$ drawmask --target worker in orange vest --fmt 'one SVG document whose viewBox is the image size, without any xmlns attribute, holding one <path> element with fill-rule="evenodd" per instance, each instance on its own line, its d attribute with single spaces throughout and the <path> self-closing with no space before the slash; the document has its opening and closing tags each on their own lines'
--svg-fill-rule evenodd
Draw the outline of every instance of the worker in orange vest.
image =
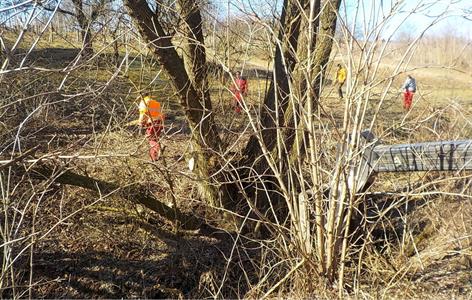
<svg viewBox="0 0 472 300">
<path fill-rule="evenodd" d="M 234 84 L 232 85 L 231 90 L 232 93 L 234 98 L 234 108 L 235 112 L 240 113 L 241 111 L 243 100 L 243 96 L 244 98 L 247 94 L 248 88 L 248 84 L 246 78 L 242 77 L 240 72 L 238 70 L 235 74 Z"/>
<path fill-rule="evenodd" d="M 336 76 L 335 80 L 339 96 L 342 100 L 343 96 L 342 88 L 345 82 L 347 76 L 347 72 L 345 68 L 340 64 L 337 64 L 337 69 Z"/>
<path fill-rule="evenodd" d="M 149 94 L 145 94 L 140 102 L 139 107 L 139 123 L 141 126 L 146 128 L 146 136 L 148 139 L 150 146 L 149 154 L 152 161 L 158 160 L 160 155 L 160 148 L 159 137 L 163 129 L 164 115 L 162 112 L 161 103 L 157 101 L 151 96 Z"/>
</svg>

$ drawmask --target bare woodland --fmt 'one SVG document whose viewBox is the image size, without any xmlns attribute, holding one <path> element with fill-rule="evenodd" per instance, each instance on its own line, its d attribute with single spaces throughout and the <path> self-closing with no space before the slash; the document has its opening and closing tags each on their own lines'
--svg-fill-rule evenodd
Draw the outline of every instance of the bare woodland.
<svg viewBox="0 0 472 300">
<path fill-rule="evenodd" d="M 11 0 L 0 2 L 0 185 L 2 204 L 0 211 L 1 256 L 0 296 L 4 298 L 265 298 L 269 297 L 412 298 L 469 296 L 472 292 L 472 174 L 469 170 L 380 173 L 364 173 L 365 152 L 377 145 L 472 139 L 472 38 L 450 30 L 429 34 L 450 15 L 458 16 L 465 22 L 472 20 L 472 8 L 453 8 L 462 1 L 418 1 L 412 9 L 403 1 L 285 0 L 281 1 L 99 0 Z M 144 133 L 132 120 L 137 120 L 139 97 L 149 92 L 162 102 L 166 116 L 160 160 L 149 161 Z M 239 71 L 249 80 L 249 92 L 238 115 L 231 106 L 234 72 Z M 402 111 L 399 89 L 407 74 L 414 74 L 420 84 L 411 111 Z M 332 83 L 338 62 L 348 69 L 344 98 L 339 99 Z M 428 15 L 428 25 L 404 31 L 402 24 L 420 15 Z M 441 11 L 430 14 L 431 5 L 439 5 Z"/>
</svg>

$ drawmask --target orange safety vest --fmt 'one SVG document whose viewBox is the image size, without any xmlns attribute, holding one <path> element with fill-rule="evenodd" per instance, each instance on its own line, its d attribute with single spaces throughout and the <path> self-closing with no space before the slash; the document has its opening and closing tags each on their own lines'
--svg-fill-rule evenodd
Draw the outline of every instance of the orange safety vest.
<svg viewBox="0 0 472 300">
<path fill-rule="evenodd" d="M 158 120 L 162 122 L 164 117 L 161 108 L 161 104 L 157 101 L 152 98 L 152 97 L 147 96 L 140 102 L 139 107 L 139 122 L 142 123 L 151 123 Z"/>
</svg>

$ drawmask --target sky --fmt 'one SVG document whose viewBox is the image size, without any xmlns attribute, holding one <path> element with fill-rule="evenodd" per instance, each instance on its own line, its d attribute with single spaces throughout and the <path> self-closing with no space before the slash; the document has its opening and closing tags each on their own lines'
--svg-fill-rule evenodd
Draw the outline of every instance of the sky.
<svg viewBox="0 0 472 300">
<path fill-rule="evenodd" d="M 465 36 L 472 39 L 472 0 L 342 0 L 341 17 L 348 19 L 348 23 L 352 24 L 357 9 L 358 9 L 357 20 L 357 24 L 362 27 L 365 21 L 370 24 L 379 23 L 382 16 L 386 16 L 395 6 L 395 15 L 389 18 L 389 22 L 382 35 L 387 39 L 390 35 L 399 36 L 406 32 L 415 33 L 420 33 L 433 22 L 436 17 L 441 16 L 437 23 L 428 30 L 430 35 L 441 35 L 445 33 L 450 34 Z M 227 15 L 228 3 L 231 14 L 243 14 L 243 11 L 250 12 L 253 8 L 254 11 L 262 16 L 271 16 L 274 11 L 280 11 L 283 0 L 215 0 L 212 2 L 221 8 L 220 13 L 223 17 Z M 464 10 L 468 11 L 470 20 L 467 20 L 462 17 Z M 375 14 L 371 14 L 372 8 L 374 8 Z M 397 8 L 395 4 L 400 4 Z"/>
<path fill-rule="evenodd" d="M 389 19 L 387 27 L 383 34 L 386 38 L 392 35 L 397 36 L 405 33 L 413 35 L 422 33 L 427 27 L 431 26 L 428 30 L 428 35 L 437 35 L 450 34 L 472 38 L 472 0 L 408 0 L 404 1 L 392 0 L 345 0 L 346 10 L 348 19 L 354 15 L 358 6 L 359 12 L 358 23 L 363 23 L 363 19 L 370 20 L 375 19 L 370 12 L 372 7 L 377 9 L 376 16 L 386 16 L 390 12 L 395 11 L 395 15 Z M 471 20 L 464 19 L 463 15 L 468 13 Z M 380 23 L 380 18 L 373 22 Z M 394 6 L 399 3 L 398 7 Z"/>
<path fill-rule="evenodd" d="M 387 16 L 394 6 L 395 14 L 391 16 L 381 35 L 386 39 L 393 35 L 394 38 L 407 34 L 414 36 L 420 33 L 434 21 L 436 17 L 442 15 L 439 22 L 428 30 L 428 35 L 442 35 L 446 34 L 466 37 L 472 40 L 472 0 L 343 0 L 340 12 L 343 19 L 351 26 L 355 23 L 358 31 L 362 31 L 362 27 L 372 28 L 374 24 L 379 24 L 384 16 Z M 283 0 L 209 0 L 217 7 L 216 11 L 220 18 L 225 18 L 229 11 L 231 15 L 244 14 L 255 12 L 261 16 L 267 18 L 279 13 L 282 6 Z M 0 0 L 0 18 L 2 9 L 16 2 L 29 2 L 33 0 Z M 468 10 L 469 21 L 462 17 Z M 357 10 L 357 17 L 356 22 L 353 21 Z"/>
</svg>

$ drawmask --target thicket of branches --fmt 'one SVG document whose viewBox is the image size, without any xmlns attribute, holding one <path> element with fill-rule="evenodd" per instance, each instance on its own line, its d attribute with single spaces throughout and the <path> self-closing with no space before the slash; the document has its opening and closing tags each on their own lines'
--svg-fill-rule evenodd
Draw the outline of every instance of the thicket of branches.
<svg viewBox="0 0 472 300">
<path fill-rule="evenodd" d="M 364 138 L 360 133 L 366 129 L 375 132 L 380 140 L 403 134 L 414 140 L 426 132 L 442 137 L 459 127 L 450 139 L 463 137 L 471 132 L 469 116 L 457 105 L 429 115 L 405 116 L 399 123 L 387 124 L 385 110 L 397 97 L 398 77 L 425 61 L 412 66 L 411 58 L 419 49 L 437 41 L 422 39 L 429 27 L 411 37 L 409 43 L 400 47 L 389 22 L 399 14 L 405 1 L 394 1 L 383 6 L 381 14 L 359 3 L 348 6 L 340 0 L 285 0 L 273 9 L 271 18 L 252 7 L 228 5 L 225 9 L 237 11 L 224 19 L 217 15 L 224 9 L 205 1 L 164 1 L 126 0 L 122 2 L 73 0 L 67 1 L 14 1 L 0 5 L 1 54 L 0 143 L 0 182 L 3 204 L 1 217 L 2 253 L 1 293 L 11 297 L 31 296 L 34 285 L 34 247 L 42 239 L 80 211 L 113 196 L 142 205 L 174 224 L 174 230 L 201 230 L 203 235 L 228 230 L 237 247 L 249 240 L 260 245 L 264 253 L 259 266 L 260 274 L 245 279 L 249 295 L 260 297 L 297 289 L 309 293 L 322 289 L 336 291 L 340 297 L 365 283 L 364 279 L 375 273 L 363 259 L 369 254 L 377 255 L 374 245 L 378 230 L 391 233 L 383 223 L 408 202 L 409 193 L 397 193 L 385 207 L 369 207 L 373 197 L 363 182 L 362 154 L 377 141 Z M 158 196 L 137 178 L 121 179 L 110 176 L 122 163 L 111 166 L 106 181 L 96 172 L 89 176 L 83 159 L 105 159 L 130 161 L 140 151 L 139 146 L 119 147 L 118 136 L 133 144 L 138 131 L 125 125 L 136 116 L 136 96 L 150 90 L 165 99 L 165 105 L 189 132 L 186 150 L 178 155 L 193 166 L 184 179 L 198 186 L 198 192 L 191 196 L 202 200 L 208 213 L 225 214 L 218 220 L 185 211 L 178 202 L 175 187 L 181 172 L 176 164 L 158 160 L 155 166 L 171 196 L 169 201 Z M 79 210 L 66 210 L 50 225 L 41 227 L 42 202 L 67 198 L 63 185 L 72 185 L 93 191 L 95 196 Z M 235 68 L 249 72 L 255 89 L 244 102 L 243 115 L 228 117 L 227 99 Z M 345 98 L 333 109 L 332 70 L 334 63 L 342 63 L 348 70 Z M 464 116 L 445 127 L 429 122 L 458 112 Z M 59 48 L 53 43 L 69 43 L 75 47 L 46 56 L 37 50 Z M 18 286 L 23 280 L 17 269 L 28 263 L 30 267 L 28 288 Z M 428 177 L 410 190 L 413 194 L 425 191 L 433 177 Z M 463 71 L 470 66 L 457 59 L 447 66 Z M 431 26 L 443 18 L 447 11 L 431 19 Z M 416 10 L 427 9 L 428 5 L 420 0 Z M 264 65 L 257 65 L 253 57 L 261 58 Z M 378 17 L 366 21 L 371 12 Z M 219 289 L 213 296 L 225 296 Z M 220 285 L 230 285 L 224 277 Z M 403 240 L 400 249 L 410 245 Z M 84 117 L 91 121 L 83 127 Z M 68 63 L 59 63 L 58 55 Z M 168 130 L 169 139 L 176 134 Z"/>
</svg>

